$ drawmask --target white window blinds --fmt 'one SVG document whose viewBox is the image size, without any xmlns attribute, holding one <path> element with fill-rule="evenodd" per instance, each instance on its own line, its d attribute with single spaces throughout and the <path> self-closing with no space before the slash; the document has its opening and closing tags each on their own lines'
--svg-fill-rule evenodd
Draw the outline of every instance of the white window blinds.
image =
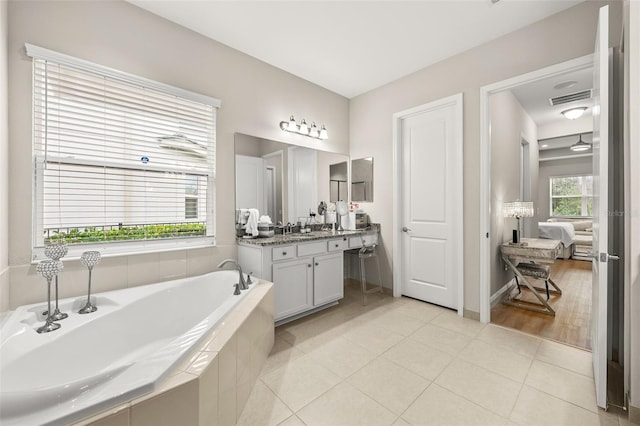
<svg viewBox="0 0 640 426">
<path fill-rule="evenodd" d="M 49 242 L 63 239 L 69 244 L 170 239 L 214 235 L 215 129 L 216 108 L 220 101 L 202 102 L 206 97 L 166 86 L 98 66 L 92 67 L 85 62 L 48 51 L 54 58 L 33 54 L 33 125 L 34 191 L 34 247 L 41 247 Z"/>
</svg>

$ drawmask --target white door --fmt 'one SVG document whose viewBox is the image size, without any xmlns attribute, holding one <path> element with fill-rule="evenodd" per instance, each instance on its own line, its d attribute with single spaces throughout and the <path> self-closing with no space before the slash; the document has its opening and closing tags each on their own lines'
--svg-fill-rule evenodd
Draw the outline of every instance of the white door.
<svg viewBox="0 0 640 426">
<path fill-rule="evenodd" d="M 610 61 L 608 37 L 609 29 L 608 6 L 600 8 L 594 58 L 594 80 L 593 97 L 594 101 L 593 114 L 594 119 L 593 146 L 593 246 L 594 257 L 592 264 L 592 352 L 597 405 L 606 409 L 607 373 L 607 310 L 608 302 L 607 297 L 608 259 L 608 164 L 609 142 L 609 81 Z"/>
<path fill-rule="evenodd" d="M 236 208 L 257 208 L 262 215 L 265 211 L 264 188 L 264 166 L 262 158 L 240 155 L 236 155 Z"/>
<path fill-rule="evenodd" d="M 288 187 L 289 209 L 288 217 L 290 222 L 295 223 L 301 218 L 308 218 L 311 208 L 314 212 L 318 206 L 317 197 L 317 154 L 315 150 L 301 147 L 290 147 L 288 151 L 289 172 Z"/>
<path fill-rule="evenodd" d="M 458 294 L 462 278 L 462 122 L 462 94 L 420 107 L 415 113 L 406 115 L 400 121 L 400 139 L 402 156 L 401 185 L 401 219 L 400 223 L 402 258 L 402 294 L 446 307 L 458 309 L 459 304 Z"/>
</svg>

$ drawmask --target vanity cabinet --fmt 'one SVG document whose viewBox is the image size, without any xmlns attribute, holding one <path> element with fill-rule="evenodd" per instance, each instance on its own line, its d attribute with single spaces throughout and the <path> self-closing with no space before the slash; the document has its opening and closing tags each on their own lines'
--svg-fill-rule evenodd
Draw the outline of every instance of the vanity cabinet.
<svg viewBox="0 0 640 426">
<path fill-rule="evenodd" d="M 314 281 L 313 294 L 313 298 L 314 306 L 319 306 L 344 298 L 343 269 L 343 252 L 314 257 L 314 268 L 313 277 Z"/>
<path fill-rule="evenodd" d="M 293 244 L 262 246 L 250 244 L 238 244 L 238 260 L 246 273 L 252 272 L 255 277 L 274 282 L 274 318 L 276 322 L 320 309 L 324 306 L 333 304 L 344 297 L 343 253 L 348 247 L 348 238 L 341 237 Z"/>
<path fill-rule="evenodd" d="M 297 260 L 284 262 L 274 263 L 272 267 L 273 282 L 278 284 L 274 284 L 274 317 L 276 321 L 305 311 L 311 309 L 313 305 L 314 287 L 312 258 Z"/>
</svg>

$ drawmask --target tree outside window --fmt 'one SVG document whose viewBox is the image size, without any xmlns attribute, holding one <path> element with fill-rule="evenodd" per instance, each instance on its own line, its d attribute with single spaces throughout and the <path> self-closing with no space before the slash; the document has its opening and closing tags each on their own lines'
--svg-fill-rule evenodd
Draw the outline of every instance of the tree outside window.
<svg viewBox="0 0 640 426">
<path fill-rule="evenodd" d="M 588 175 L 582 176 L 574 176 L 554 177 L 550 178 L 550 202 L 551 216 L 570 217 L 588 217 L 592 216 L 593 202 L 593 176 Z"/>
</svg>

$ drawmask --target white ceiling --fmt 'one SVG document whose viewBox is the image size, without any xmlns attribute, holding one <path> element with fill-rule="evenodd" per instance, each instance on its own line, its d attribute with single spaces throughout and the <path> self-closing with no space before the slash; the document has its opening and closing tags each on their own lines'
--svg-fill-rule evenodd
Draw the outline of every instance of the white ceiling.
<svg viewBox="0 0 640 426">
<path fill-rule="evenodd" d="M 376 1 L 356 0 L 348 1 L 330 0 L 320 1 L 306 0 L 288 1 L 154 0 L 126 0 L 133 4 L 346 97 L 351 98 L 395 80 L 418 70 L 518 29 L 580 3 L 585 0 L 502 0 L 494 5 L 491 0 L 450 0 Z"/>
<path fill-rule="evenodd" d="M 593 88 L 593 73 L 592 68 L 581 70 L 541 80 L 517 87 L 512 92 L 537 125 L 542 126 L 547 125 L 556 121 L 560 118 L 567 120 L 561 114 L 562 111 L 576 107 L 580 107 L 584 106 L 590 108 L 593 103 L 591 99 L 572 102 L 560 105 L 551 106 L 548 98 L 571 94 Z M 555 86 L 571 82 L 575 82 L 575 84 L 566 88 L 555 88 Z M 591 116 L 591 111 L 589 108 L 585 114 Z"/>
</svg>

